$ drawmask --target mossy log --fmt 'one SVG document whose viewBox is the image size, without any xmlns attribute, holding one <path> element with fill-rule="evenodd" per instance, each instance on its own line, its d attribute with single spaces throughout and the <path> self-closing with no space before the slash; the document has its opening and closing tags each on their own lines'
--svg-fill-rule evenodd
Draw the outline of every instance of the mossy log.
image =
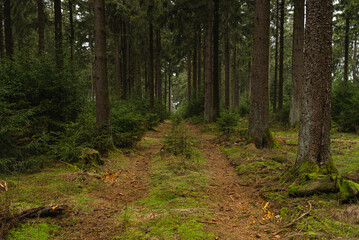
<svg viewBox="0 0 359 240">
<path fill-rule="evenodd" d="M 337 168 L 332 160 L 326 165 L 320 168 L 316 163 L 312 162 L 307 159 L 302 164 L 299 169 L 292 169 L 289 174 L 298 179 L 299 176 L 300 183 L 291 185 L 288 189 L 289 196 L 296 197 L 308 196 L 316 194 L 325 193 L 337 193 L 338 199 L 343 202 L 347 202 L 355 199 L 359 199 L 359 184 L 348 180 L 343 179 L 340 175 Z"/>
</svg>

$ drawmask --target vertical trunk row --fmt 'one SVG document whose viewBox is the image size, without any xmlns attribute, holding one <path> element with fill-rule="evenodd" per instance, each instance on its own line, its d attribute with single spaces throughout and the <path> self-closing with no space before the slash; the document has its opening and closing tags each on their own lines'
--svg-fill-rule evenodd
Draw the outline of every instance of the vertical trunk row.
<svg viewBox="0 0 359 240">
<path fill-rule="evenodd" d="M 61 0 L 56 0 L 54 1 L 55 15 L 55 51 L 56 61 L 56 65 L 58 69 L 62 69 L 63 67 L 63 58 L 62 39 L 62 19 L 61 4 Z"/>
<path fill-rule="evenodd" d="M 154 71 L 153 67 L 154 67 L 153 59 L 154 55 L 153 44 L 153 26 L 152 21 L 150 21 L 149 26 L 149 87 L 150 105 L 150 110 L 153 111 L 154 109 Z"/>
<path fill-rule="evenodd" d="M 303 83 L 304 73 L 304 26 L 304 0 L 294 0 L 294 12 L 293 35 L 292 63 L 292 80 L 291 103 L 289 121 L 290 126 L 293 127 L 299 123 L 300 117 L 300 108 L 301 104 Z"/>
<path fill-rule="evenodd" d="M 193 51 L 193 57 L 192 61 L 193 65 L 193 95 L 193 99 L 197 99 L 198 95 L 198 85 L 197 76 L 198 72 L 197 67 L 197 45 L 198 47 L 197 38 L 197 34 L 195 34 L 194 46 Z"/>
<path fill-rule="evenodd" d="M 275 41 L 275 66 L 274 73 L 273 92 L 273 104 L 272 102 L 273 108 L 273 112 L 275 113 L 277 110 L 277 91 L 278 73 L 278 43 L 279 17 L 279 0 L 277 0 L 276 3 L 276 22 Z"/>
<path fill-rule="evenodd" d="M 219 58 L 219 0 L 214 0 L 214 7 L 213 12 L 214 10 L 213 31 L 213 117 L 212 121 L 214 121 L 219 117 L 220 111 L 219 112 L 220 104 L 219 90 L 220 82 L 220 74 L 219 67 L 220 69 Z"/>
<path fill-rule="evenodd" d="M 187 99 L 188 103 L 190 103 L 192 99 L 192 91 L 191 76 L 192 72 L 191 71 L 191 62 L 190 57 L 191 53 L 189 53 L 189 55 L 187 59 L 187 68 L 188 72 L 187 79 Z"/>
<path fill-rule="evenodd" d="M 128 64 L 127 57 L 127 23 L 125 19 L 124 19 L 122 23 L 123 25 L 122 34 L 123 32 L 122 41 L 122 61 L 123 59 L 122 66 L 122 99 L 127 99 L 127 90 L 128 86 L 127 85 L 128 81 L 128 77 L 127 64 Z"/>
<path fill-rule="evenodd" d="M 237 48 L 238 47 L 234 46 L 233 59 L 232 80 L 233 94 L 233 107 L 234 109 L 238 109 L 239 103 L 239 92 L 238 81 L 237 64 Z"/>
<path fill-rule="evenodd" d="M 201 38 L 202 40 L 201 31 L 200 34 L 198 36 L 198 45 L 197 43 L 198 49 L 197 47 L 198 53 L 197 70 L 198 70 L 197 83 L 197 96 L 202 96 L 201 92 L 202 88 L 201 85 L 202 87 L 201 81 L 202 83 L 202 61 L 201 50 L 202 43 Z"/>
<path fill-rule="evenodd" d="M 10 0 L 4 0 L 4 15 L 5 33 L 5 41 L 6 55 L 10 57 L 12 57 L 13 53 L 13 39 L 12 32 L 11 13 L 11 4 Z"/>
<path fill-rule="evenodd" d="M 345 49 L 344 66 L 344 84 L 347 85 L 348 83 L 348 70 L 349 52 L 349 35 L 350 25 L 350 21 L 349 17 L 346 17 L 345 32 Z"/>
<path fill-rule="evenodd" d="M 204 109 L 204 122 L 212 122 L 213 120 L 212 105 L 213 107 L 212 100 L 213 85 L 212 58 L 212 45 L 211 47 L 212 39 L 213 24 L 212 21 L 213 13 L 212 0 L 207 0 L 206 9 L 206 28 L 205 32 L 204 51 L 204 59 L 205 63 L 204 67 L 205 79 L 204 92 L 205 96 Z"/>
<path fill-rule="evenodd" d="M 254 31 L 253 52 L 251 95 L 250 115 L 249 122 L 249 139 L 255 142 L 257 147 L 262 148 L 267 146 L 267 141 L 266 137 L 269 126 L 269 109 L 268 86 L 268 77 L 269 55 L 269 36 L 270 14 L 270 1 L 266 0 L 256 0 L 255 3 Z"/>
<path fill-rule="evenodd" d="M 44 7 L 43 0 L 39 0 L 37 1 L 38 5 L 38 53 L 40 57 L 45 49 L 44 32 L 44 26 L 45 28 L 44 19 Z"/>
<path fill-rule="evenodd" d="M 298 169 L 304 162 L 308 161 L 315 163 L 319 166 L 327 165 L 331 161 L 330 146 L 330 130 L 331 124 L 330 115 L 331 95 L 332 73 L 332 27 L 333 5 L 332 0 L 307 0 L 305 40 L 305 78 L 303 95 L 305 100 L 302 104 L 300 129 L 299 133 L 298 150 L 295 168 Z"/>
<path fill-rule="evenodd" d="M 171 77 L 171 73 L 169 76 L 168 82 L 169 81 L 168 85 L 170 86 L 168 86 L 169 90 L 168 98 L 169 104 L 169 110 L 171 113 L 172 109 L 172 86 Z"/>
<path fill-rule="evenodd" d="M 353 79 L 355 83 L 358 83 L 357 76 L 358 59 L 357 56 L 357 35 L 355 36 L 354 47 L 354 54 L 353 58 L 354 62 L 353 75 Z"/>
<path fill-rule="evenodd" d="M 230 108 L 230 55 L 229 30 L 229 9 L 228 0 L 226 0 L 226 13 L 225 40 L 225 106 L 228 111 Z"/>
<path fill-rule="evenodd" d="M 69 12 L 70 30 L 70 59 L 71 63 L 73 62 L 74 54 L 74 37 L 75 39 L 74 32 L 73 14 L 73 0 L 69 0 Z M 73 66 L 72 69 L 73 71 Z M 71 65 L 72 67 L 72 64 Z"/>
<path fill-rule="evenodd" d="M 94 18 L 95 40 L 95 71 L 96 93 L 96 116 L 97 124 L 99 125 L 110 126 L 110 109 L 108 88 L 106 54 L 106 38 L 105 15 L 105 7 L 104 0 L 94 0 Z"/>
<path fill-rule="evenodd" d="M 115 61 L 115 94 L 117 99 L 119 99 L 121 95 L 120 91 L 121 77 L 121 70 L 120 57 L 119 59 L 120 53 L 120 43 L 119 39 L 120 35 L 120 27 L 121 21 L 115 21 L 114 24 L 114 35 L 115 53 L 115 57 L 114 55 Z"/>
<path fill-rule="evenodd" d="M 3 35 L 4 37 L 3 28 L 3 3 L 4 2 L 0 1 L 0 57 L 1 59 L 4 55 L 4 40 Z"/>
<path fill-rule="evenodd" d="M 161 101 L 162 97 L 162 90 L 161 71 L 161 34 L 160 29 L 157 29 L 156 32 L 156 96 L 159 101 Z"/>
<path fill-rule="evenodd" d="M 285 0 L 281 0 L 280 9 L 280 37 L 279 64 L 279 78 L 278 105 L 278 110 L 280 111 L 282 110 L 283 102 L 283 90 L 284 78 L 283 74 L 284 60 L 284 14 L 285 4 Z"/>
</svg>

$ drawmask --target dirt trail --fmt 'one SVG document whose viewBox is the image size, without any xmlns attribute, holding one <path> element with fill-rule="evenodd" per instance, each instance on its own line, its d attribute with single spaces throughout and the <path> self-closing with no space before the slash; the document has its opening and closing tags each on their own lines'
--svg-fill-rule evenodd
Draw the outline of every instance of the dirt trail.
<svg viewBox="0 0 359 240">
<path fill-rule="evenodd" d="M 95 200 L 91 205 L 89 211 L 76 213 L 73 218 L 73 222 L 67 218 L 62 219 L 59 225 L 66 230 L 68 240 L 73 239 L 100 240 L 111 239 L 121 233 L 116 218 L 125 207 L 133 202 L 146 197 L 148 193 L 150 178 L 149 173 L 151 165 L 152 156 L 158 153 L 162 147 L 161 141 L 156 141 L 146 146 L 140 145 L 136 147 L 133 153 L 126 154 L 126 157 L 129 158 L 128 164 L 118 172 L 113 172 L 109 171 L 104 177 L 103 181 L 107 183 L 102 189 L 95 189 L 89 192 L 89 196 Z M 165 131 L 170 124 L 166 123 L 160 126 L 156 131 L 150 131 L 145 134 L 145 138 L 159 139 L 163 137 Z"/>
<path fill-rule="evenodd" d="M 216 136 L 204 134 L 200 134 L 198 127 L 188 125 L 202 141 L 200 149 L 206 156 L 208 163 L 208 169 L 210 173 L 208 194 L 212 203 L 213 211 L 215 216 L 213 223 L 209 223 L 208 227 L 210 231 L 216 233 L 219 239 L 231 240 L 240 239 L 268 239 L 272 237 L 268 232 L 274 232 L 278 226 L 273 222 L 273 215 L 268 214 L 269 207 L 259 196 L 256 192 L 255 186 L 243 186 L 243 180 L 239 177 L 234 168 L 229 161 L 214 142 Z"/>
<path fill-rule="evenodd" d="M 126 155 L 128 162 L 118 173 L 109 171 L 101 181 L 106 181 L 102 188 L 95 188 L 88 193 L 94 201 L 88 206 L 88 211 L 80 211 L 70 218 L 60 219 L 58 223 L 66 234 L 66 239 L 78 239 L 95 240 L 110 239 L 121 234 L 122 229 L 117 218 L 123 209 L 135 202 L 148 196 L 150 179 L 150 171 L 152 158 L 162 149 L 161 141 L 166 131 L 170 130 L 170 121 L 159 126 L 157 130 L 149 132 L 143 137 L 152 140 L 138 146 L 133 152 Z M 210 197 L 205 201 L 214 218 L 210 221 L 203 223 L 209 232 L 214 232 L 218 239 L 232 240 L 241 239 L 271 239 L 271 235 L 267 234 L 268 230 L 275 231 L 278 226 L 271 220 L 266 220 L 270 205 L 263 209 L 265 203 L 256 192 L 255 186 L 243 186 L 243 178 L 239 177 L 230 162 L 215 143 L 215 136 L 200 133 L 200 126 L 186 125 L 201 143 L 200 150 L 204 153 L 207 161 L 207 168 L 209 176 L 209 187 L 204 194 Z"/>
</svg>

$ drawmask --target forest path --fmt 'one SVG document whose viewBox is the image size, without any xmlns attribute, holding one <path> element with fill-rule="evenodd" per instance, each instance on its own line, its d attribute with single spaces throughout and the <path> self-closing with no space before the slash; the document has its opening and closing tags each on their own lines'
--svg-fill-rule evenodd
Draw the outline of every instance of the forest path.
<svg viewBox="0 0 359 240">
<path fill-rule="evenodd" d="M 201 143 L 197 146 L 205 159 L 198 172 L 187 171 L 168 175 L 169 165 L 172 158 L 161 155 L 166 132 L 171 131 L 171 122 L 167 121 L 152 131 L 147 132 L 137 146 L 134 151 L 120 156 L 115 160 L 122 162 L 121 157 L 126 159 L 118 171 L 114 171 L 111 164 L 104 167 L 100 185 L 88 191 L 88 195 L 92 200 L 86 207 L 70 218 L 62 218 L 57 224 L 61 226 L 61 234 L 59 239 L 84 239 L 88 240 L 121 239 L 219 239 L 227 240 L 249 239 L 273 239 L 271 233 L 278 229 L 269 210 L 270 206 L 259 196 L 256 186 L 246 184 L 245 179 L 237 174 L 234 168 L 215 142 L 216 136 L 211 133 L 203 133 L 199 125 L 185 124 L 190 135 L 194 136 Z M 205 179 L 202 185 L 201 178 Z"/>
<path fill-rule="evenodd" d="M 209 179 L 209 188 L 207 192 L 209 200 L 212 204 L 212 211 L 215 216 L 213 220 L 216 224 L 208 224 L 209 231 L 216 233 L 217 239 L 269 239 L 273 237 L 270 233 L 275 231 L 278 227 L 273 221 L 272 213 L 268 211 L 270 207 L 259 195 L 256 190 L 256 186 L 244 183 L 243 178 L 239 176 L 234 167 L 224 154 L 220 151 L 219 147 L 215 142 L 216 136 L 212 134 L 200 133 L 200 127 L 186 124 L 202 142 L 200 149 L 205 155 L 208 163 Z"/>
</svg>

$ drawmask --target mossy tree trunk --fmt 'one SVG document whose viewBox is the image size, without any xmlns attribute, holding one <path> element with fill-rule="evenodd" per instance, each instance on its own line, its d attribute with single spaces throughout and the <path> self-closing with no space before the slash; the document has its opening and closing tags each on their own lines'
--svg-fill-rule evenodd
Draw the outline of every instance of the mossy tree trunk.
<svg viewBox="0 0 359 240">
<path fill-rule="evenodd" d="M 294 168 L 299 169 L 304 162 L 308 161 L 315 163 L 320 167 L 326 166 L 331 163 L 330 144 L 330 129 L 331 127 L 330 116 L 332 77 L 332 25 L 333 5 L 331 0 L 307 0 L 306 28 L 305 45 L 306 43 L 305 58 L 305 77 L 303 97 L 303 103 L 301 113 L 298 152 Z"/>
<path fill-rule="evenodd" d="M 250 108 L 249 131 L 249 139 L 255 141 L 257 147 L 266 147 L 266 135 L 268 135 L 269 121 L 269 108 L 268 85 L 269 50 L 269 35 L 270 13 L 270 2 L 266 0 L 256 0 L 255 3 L 254 30 L 253 55 L 251 90 L 251 103 Z"/>
</svg>

